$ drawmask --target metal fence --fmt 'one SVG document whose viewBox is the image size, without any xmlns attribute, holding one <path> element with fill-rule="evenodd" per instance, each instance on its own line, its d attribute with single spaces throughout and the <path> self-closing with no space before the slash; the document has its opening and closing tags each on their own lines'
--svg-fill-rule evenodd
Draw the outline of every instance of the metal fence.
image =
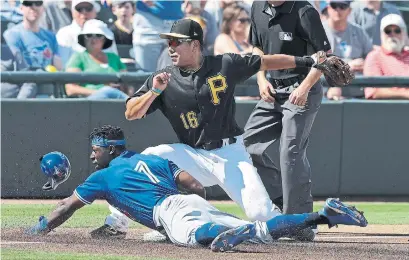
<svg viewBox="0 0 409 260">
<path fill-rule="evenodd" d="M 66 97 L 64 94 L 64 84 L 69 83 L 76 83 L 80 84 L 87 83 L 95 83 L 99 84 L 108 83 L 117 83 L 130 84 L 138 88 L 139 88 L 152 73 L 140 72 L 114 73 L 110 74 L 96 73 L 79 73 L 57 72 L 53 73 L 45 72 L 20 72 L 1 72 L 1 82 L 5 82 L 15 84 L 20 84 L 29 82 L 33 82 L 39 84 L 46 84 L 42 87 L 44 92 L 49 93 L 54 90 L 54 97 Z M 364 87 L 379 87 L 383 88 L 396 87 L 409 87 L 409 77 L 371 77 L 357 76 L 350 85 L 346 86 L 346 89 L 352 92 L 360 91 L 362 92 Z M 236 86 L 236 96 L 258 96 L 259 93 L 255 75 L 247 80 Z M 326 87 L 324 76 L 321 80 Z"/>
</svg>

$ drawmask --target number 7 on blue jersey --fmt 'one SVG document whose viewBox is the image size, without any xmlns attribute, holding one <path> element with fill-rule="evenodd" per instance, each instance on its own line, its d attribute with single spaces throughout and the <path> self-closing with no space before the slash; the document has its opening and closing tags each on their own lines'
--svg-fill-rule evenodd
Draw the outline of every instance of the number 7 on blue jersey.
<svg viewBox="0 0 409 260">
<path fill-rule="evenodd" d="M 134 169 L 135 171 L 144 173 L 153 183 L 159 183 L 160 181 L 151 171 L 146 163 L 142 161 L 139 161 Z"/>
</svg>

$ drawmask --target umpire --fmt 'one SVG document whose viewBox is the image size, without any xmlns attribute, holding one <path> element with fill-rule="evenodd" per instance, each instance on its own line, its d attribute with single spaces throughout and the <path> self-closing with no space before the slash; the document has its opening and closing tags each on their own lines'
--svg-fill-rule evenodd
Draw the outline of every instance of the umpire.
<svg viewBox="0 0 409 260">
<path fill-rule="evenodd" d="M 264 72 L 257 72 L 257 81 L 262 99 L 255 107 L 245 127 L 244 142 L 249 152 L 272 201 L 278 206 L 281 202 L 283 206 L 283 213 L 288 214 L 312 212 L 313 206 L 313 201 L 311 193 L 311 172 L 306 153 L 310 131 L 320 106 L 323 94 L 322 87 L 319 81 L 321 74 L 317 69 L 296 68 L 276 71 L 268 71 L 270 77 L 268 81 Z M 328 52 L 331 48 L 320 19 L 320 15 L 308 1 L 254 1 L 251 10 L 251 21 L 250 42 L 255 47 L 252 54 L 284 54 L 298 56 L 310 55 L 318 51 Z M 267 148 L 280 139 L 280 158 L 281 172 L 266 153 Z M 307 83 L 306 77 L 313 80 L 316 84 Z"/>
</svg>

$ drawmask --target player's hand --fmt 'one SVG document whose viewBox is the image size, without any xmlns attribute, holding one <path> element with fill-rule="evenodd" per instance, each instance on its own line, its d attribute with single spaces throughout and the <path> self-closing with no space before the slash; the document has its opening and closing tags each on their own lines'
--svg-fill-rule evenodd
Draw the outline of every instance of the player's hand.
<svg viewBox="0 0 409 260">
<path fill-rule="evenodd" d="M 275 93 L 276 93 L 273 87 L 269 81 L 267 80 L 262 80 L 264 81 L 258 82 L 260 94 L 261 99 L 267 102 L 271 102 L 271 103 L 275 102 Z"/>
<path fill-rule="evenodd" d="M 157 74 L 153 79 L 153 87 L 162 91 L 165 90 L 169 82 L 171 75 L 172 74 L 165 72 L 164 72 Z"/>
<path fill-rule="evenodd" d="M 48 221 L 46 217 L 42 216 L 39 218 L 39 222 L 34 226 L 25 231 L 25 234 L 30 235 L 34 235 L 32 236 L 39 235 L 44 235 L 48 233 L 49 231 L 47 224 L 48 226 Z"/>
<path fill-rule="evenodd" d="M 289 99 L 290 103 L 291 103 L 298 106 L 305 106 L 307 102 L 309 91 L 307 88 L 299 87 L 298 87 L 290 94 Z"/>
</svg>

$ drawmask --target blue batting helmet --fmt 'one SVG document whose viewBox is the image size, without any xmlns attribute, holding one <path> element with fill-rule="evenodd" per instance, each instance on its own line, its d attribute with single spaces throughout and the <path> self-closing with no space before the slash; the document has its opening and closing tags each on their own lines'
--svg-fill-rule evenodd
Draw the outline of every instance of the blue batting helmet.
<svg viewBox="0 0 409 260">
<path fill-rule="evenodd" d="M 71 173 L 71 166 L 67 156 L 59 152 L 55 151 L 56 152 L 51 152 L 46 154 L 40 158 L 42 172 L 47 176 L 48 180 L 46 184 L 41 188 L 47 191 L 56 189 L 58 185 L 66 181 L 69 177 Z"/>
</svg>

